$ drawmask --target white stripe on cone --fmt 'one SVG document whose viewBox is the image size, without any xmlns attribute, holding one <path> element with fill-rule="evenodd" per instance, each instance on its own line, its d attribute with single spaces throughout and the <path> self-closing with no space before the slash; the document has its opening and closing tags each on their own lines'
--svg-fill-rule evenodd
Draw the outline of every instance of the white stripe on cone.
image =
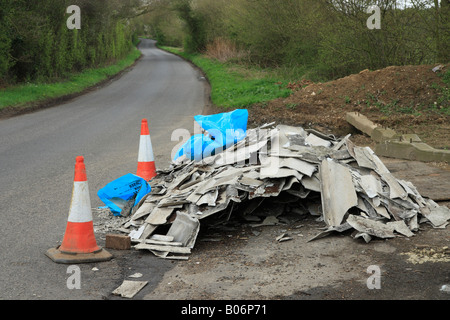
<svg viewBox="0 0 450 320">
<path fill-rule="evenodd" d="M 88 222 L 92 221 L 92 211 L 90 202 L 90 198 L 88 185 L 88 181 L 74 181 L 73 186 L 72 197 L 68 220 L 70 222 Z"/>
<path fill-rule="evenodd" d="M 152 145 L 150 137 L 150 135 L 141 135 L 140 137 L 139 150 L 138 158 L 138 162 L 153 162 L 154 160 Z"/>
</svg>

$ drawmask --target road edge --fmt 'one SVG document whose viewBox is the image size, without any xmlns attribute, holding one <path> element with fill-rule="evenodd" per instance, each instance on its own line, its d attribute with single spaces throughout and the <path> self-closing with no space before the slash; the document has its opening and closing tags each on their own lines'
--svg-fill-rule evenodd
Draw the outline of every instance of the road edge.
<svg viewBox="0 0 450 320">
<path fill-rule="evenodd" d="M 211 84 L 209 79 L 204 71 L 198 66 L 188 59 L 176 53 L 168 51 L 158 46 L 156 41 L 155 45 L 158 49 L 168 53 L 176 56 L 188 63 L 204 77 L 206 82 L 204 96 L 205 104 L 202 110 L 202 115 L 209 115 L 229 111 L 222 107 L 217 106 L 213 104 L 211 97 Z"/>
<path fill-rule="evenodd" d="M 129 71 L 139 62 L 143 55 L 141 54 L 130 66 L 126 67 L 122 70 L 115 74 L 110 76 L 103 80 L 78 92 L 56 97 L 50 98 L 43 100 L 39 101 L 35 101 L 27 103 L 22 106 L 13 106 L 6 107 L 0 110 L 0 120 L 34 112 L 49 108 L 54 107 L 60 104 L 68 102 L 78 97 L 99 89 L 104 87 L 108 85 L 113 81 L 118 80 L 124 74 Z"/>
</svg>

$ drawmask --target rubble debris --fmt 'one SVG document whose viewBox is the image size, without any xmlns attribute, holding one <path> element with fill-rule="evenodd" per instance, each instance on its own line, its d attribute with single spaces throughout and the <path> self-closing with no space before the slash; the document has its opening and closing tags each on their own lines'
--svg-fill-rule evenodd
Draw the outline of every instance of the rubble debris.
<svg viewBox="0 0 450 320">
<path fill-rule="evenodd" d="M 395 178 L 370 148 L 355 146 L 350 139 L 350 135 L 340 138 L 297 127 L 271 124 L 247 130 L 245 138 L 220 153 L 198 160 L 193 160 L 182 155 L 172 162 L 168 168 L 157 171 L 157 176 L 150 181 L 151 191 L 140 202 L 134 213 L 130 215 L 121 230 L 128 233 L 136 249 L 149 250 L 159 257 L 175 259 L 187 259 L 195 244 L 202 220 L 213 216 L 217 223 L 226 223 L 232 215 L 238 215 L 252 227 L 261 227 L 286 223 L 285 215 L 314 215 L 327 226 L 309 241 L 319 239 L 335 232 L 341 233 L 353 230 L 352 236 L 368 242 L 374 237 L 378 238 L 411 237 L 418 229 L 419 223 L 429 222 L 435 228 L 444 228 L 450 219 L 450 209 L 439 206 L 434 202 L 421 196 L 412 183 Z M 285 235 L 276 241 L 293 239 Z"/>
<path fill-rule="evenodd" d="M 352 227 L 347 221 L 339 226 L 333 227 L 332 226 L 328 227 L 325 231 L 319 233 L 308 241 L 308 242 L 311 241 L 325 237 L 334 232 L 340 232 L 340 233 L 351 229 Z"/>
<path fill-rule="evenodd" d="M 274 216 L 268 216 L 261 222 L 263 223 L 255 224 L 251 224 L 252 227 L 269 226 L 277 225 L 279 224 L 279 220 Z"/>
<path fill-rule="evenodd" d="M 276 241 L 280 242 L 289 241 L 287 240 L 291 240 L 294 239 L 287 234 L 287 233 L 284 233 L 280 235 L 281 236 L 276 237 Z"/>
<path fill-rule="evenodd" d="M 447 293 L 449 293 L 450 295 L 450 286 L 449 284 L 445 284 L 441 286 L 440 291 Z"/>
<path fill-rule="evenodd" d="M 416 246 L 412 251 L 408 252 L 401 253 L 401 255 L 407 255 L 408 257 L 407 261 L 414 264 L 420 264 L 428 262 L 450 262 L 450 251 L 448 246 L 438 247 L 430 247 L 427 245 L 423 246 Z"/>
<path fill-rule="evenodd" d="M 432 71 L 436 73 L 436 72 L 443 71 L 441 70 L 445 67 L 443 65 L 439 65 L 437 66 L 433 68 L 432 67 Z"/>
<path fill-rule="evenodd" d="M 433 201 L 429 199 L 430 206 L 423 210 L 423 214 L 429 221 L 433 226 L 435 228 L 445 228 L 447 225 L 450 218 L 450 211 L 447 207 L 439 206 Z"/>
<path fill-rule="evenodd" d="M 381 238 L 394 238 L 395 236 L 394 231 L 394 227 L 377 220 L 368 219 L 361 216 L 349 215 L 347 221 L 354 229 L 362 233 L 375 236 Z"/>
<path fill-rule="evenodd" d="M 130 278 L 140 278 L 144 275 L 141 273 L 134 273 L 134 274 L 127 276 Z"/>
<path fill-rule="evenodd" d="M 122 296 L 120 297 L 128 298 L 132 298 L 146 285 L 147 285 L 148 281 L 140 281 L 124 280 L 122 284 L 112 292 L 112 294 Z"/>
</svg>

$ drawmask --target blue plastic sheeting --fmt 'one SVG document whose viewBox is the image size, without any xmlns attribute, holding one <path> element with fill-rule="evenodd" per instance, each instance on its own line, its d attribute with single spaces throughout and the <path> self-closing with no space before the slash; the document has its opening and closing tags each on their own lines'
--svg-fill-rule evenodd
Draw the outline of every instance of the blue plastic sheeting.
<svg viewBox="0 0 450 320">
<path fill-rule="evenodd" d="M 99 197 L 111 211 L 116 216 L 120 216 L 123 208 L 134 196 L 135 200 L 133 206 L 137 205 L 142 198 L 151 191 L 151 187 L 146 180 L 136 175 L 129 173 L 109 183 L 96 193 Z"/>
<path fill-rule="evenodd" d="M 206 116 L 200 115 L 193 117 L 208 134 L 197 134 L 192 136 L 187 142 L 182 145 L 175 156 L 174 161 L 183 154 L 192 160 L 198 161 L 202 159 L 220 152 L 236 143 L 246 137 L 246 135 L 248 116 L 248 111 L 245 109 L 237 109 L 230 112 L 210 115 Z"/>
<path fill-rule="evenodd" d="M 222 145 L 214 140 L 208 135 L 196 134 L 191 137 L 178 151 L 174 159 L 174 160 L 184 154 L 188 158 L 192 160 L 198 161 L 202 159 L 207 156 L 215 154 L 216 148 L 223 149 Z"/>
</svg>

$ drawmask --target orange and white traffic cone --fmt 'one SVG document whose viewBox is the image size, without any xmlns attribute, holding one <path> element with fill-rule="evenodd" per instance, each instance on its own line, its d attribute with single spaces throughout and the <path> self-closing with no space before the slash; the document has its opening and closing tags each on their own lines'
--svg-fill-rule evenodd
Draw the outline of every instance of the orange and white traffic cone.
<svg viewBox="0 0 450 320">
<path fill-rule="evenodd" d="M 142 119 L 141 124 L 141 130 L 139 147 L 138 162 L 137 171 L 136 175 L 146 180 L 146 181 L 150 181 L 154 177 L 156 176 L 156 170 L 151 140 L 148 127 L 148 123 L 146 119 Z"/>
<path fill-rule="evenodd" d="M 83 156 L 78 156 L 76 159 L 74 181 L 73 186 L 71 203 L 68 220 L 64 237 L 62 243 L 59 247 L 49 249 L 46 254 L 54 261 L 60 263 L 75 263 L 103 261 L 111 259 L 112 255 L 97 245 L 94 232 L 88 184 Z"/>
</svg>

